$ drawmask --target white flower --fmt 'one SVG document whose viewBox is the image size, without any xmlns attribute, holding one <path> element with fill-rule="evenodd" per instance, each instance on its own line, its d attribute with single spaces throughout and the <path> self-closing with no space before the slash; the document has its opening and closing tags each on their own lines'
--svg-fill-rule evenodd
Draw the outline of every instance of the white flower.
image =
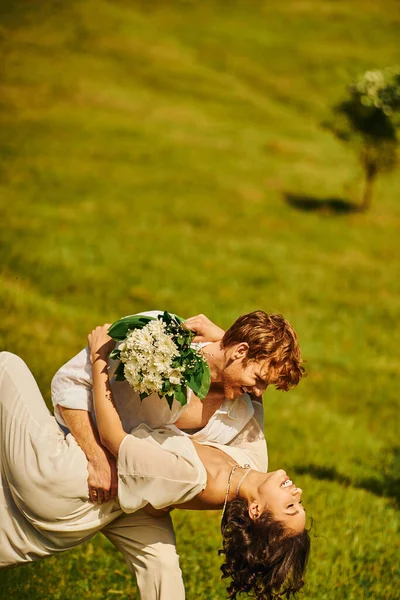
<svg viewBox="0 0 400 600">
<path fill-rule="evenodd" d="M 169 376 L 169 380 L 172 385 L 177 385 L 181 383 L 181 373 L 179 369 L 175 369 L 173 370 L 172 370 Z"/>
<path fill-rule="evenodd" d="M 125 338 L 118 346 L 113 354 L 113 358 L 119 358 L 121 362 L 116 373 L 116 379 L 121 380 L 125 379 L 134 390 L 140 394 L 141 398 L 156 392 L 161 398 L 167 396 L 169 405 L 172 397 L 176 395 L 180 402 L 184 402 L 184 388 L 190 387 L 202 400 L 206 395 L 205 385 L 211 380 L 208 365 L 201 356 L 196 349 L 191 348 L 192 337 L 190 331 L 180 325 L 180 321 L 167 313 L 160 319 L 152 319 L 143 328 L 137 319 L 132 319 L 133 330 L 128 330 Z M 125 318 L 113 325 L 124 326 L 126 332 L 129 326 Z M 196 373 L 196 379 L 191 377 L 192 373 Z M 199 382 L 199 368 L 202 382 Z M 112 339 L 119 338 L 119 334 Z"/>
<path fill-rule="evenodd" d="M 141 393 L 161 392 L 164 381 L 172 375 L 171 384 L 179 384 L 181 380 L 179 369 L 172 369 L 171 365 L 172 359 L 179 355 L 178 349 L 170 336 L 165 331 L 165 324 L 159 320 L 152 320 L 145 327 L 131 331 L 120 345 L 120 357 L 124 365 L 124 371 L 125 377 L 131 386 Z"/>
</svg>

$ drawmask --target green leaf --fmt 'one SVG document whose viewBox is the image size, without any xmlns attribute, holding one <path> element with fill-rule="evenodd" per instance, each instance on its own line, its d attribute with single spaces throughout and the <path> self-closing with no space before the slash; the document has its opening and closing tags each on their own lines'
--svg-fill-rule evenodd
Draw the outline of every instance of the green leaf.
<svg viewBox="0 0 400 600">
<path fill-rule="evenodd" d="M 121 362 L 120 363 L 115 371 L 114 376 L 116 381 L 121 381 L 125 380 L 124 369 L 124 364 L 125 363 Z"/>
<path fill-rule="evenodd" d="M 158 316 L 158 319 L 162 321 L 166 324 L 168 325 L 171 323 L 172 319 L 172 317 L 169 312 L 165 311 L 164 310 L 163 314 Z"/>
<path fill-rule="evenodd" d="M 171 394 L 165 395 L 165 398 L 168 403 L 170 409 L 171 409 L 173 402 L 174 398 L 174 394 L 172 392 Z"/>
<path fill-rule="evenodd" d="M 180 367 L 182 366 L 184 361 L 183 360 L 181 356 L 176 356 L 178 357 L 174 357 L 171 361 L 171 367 L 174 368 Z"/>
<path fill-rule="evenodd" d="M 207 395 L 209 391 L 211 383 L 211 374 L 209 366 L 205 363 L 202 379 L 201 389 L 198 396 L 200 399 L 204 399 Z"/>
<path fill-rule="evenodd" d="M 174 391 L 174 395 L 177 401 L 183 406 L 187 404 L 186 390 L 186 386 L 180 385 L 176 387 Z"/>
<path fill-rule="evenodd" d="M 117 341 L 121 341 L 125 339 L 129 331 L 136 329 L 140 329 L 147 325 L 150 321 L 155 319 L 153 317 L 136 315 L 131 315 L 118 320 L 111 325 L 108 332 L 111 338 Z"/>
<path fill-rule="evenodd" d="M 120 351 L 117 347 L 110 352 L 109 357 L 111 359 L 116 360 L 120 359 Z"/>
<path fill-rule="evenodd" d="M 208 365 L 204 364 L 201 371 L 195 373 L 193 378 L 194 380 L 194 386 L 188 384 L 197 396 L 202 400 L 206 397 L 210 387 L 211 381 L 211 377 L 210 370 Z"/>
<path fill-rule="evenodd" d="M 168 380 L 163 381 L 162 390 L 163 395 L 166 394 L 170 393 L 172 383 Z"/>
<path fill-rule="evenodd" d="M 158 316 L 158 318 L 162 320 L 166 323 L 168 324 L 174 321 L 176 323 L 179 325 L 183 323 L 185 320 L 181 317 L 173 313 L 169 313 L 169 312 L 165 310 L 163 314 Z"/>
<path fill-rule="evenodd" d="M 202 371 L 201 371 L 197 368 L 193 370 L 192 371 L 189 378 L 188 379 L 188 385 L 193 391 L 197 396 L 198 391 L 201 387 L 202 377 Z"/>
</svg>

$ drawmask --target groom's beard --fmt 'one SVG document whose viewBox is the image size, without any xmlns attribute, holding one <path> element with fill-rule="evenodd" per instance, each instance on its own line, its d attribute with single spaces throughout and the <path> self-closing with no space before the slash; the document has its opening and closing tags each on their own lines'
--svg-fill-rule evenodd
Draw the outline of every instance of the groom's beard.
<svg viewBox="0 0 400 600">
<path fill-rule="evenodd" d="M 238 381 L 237 376 L 235 377 L 233 373 L 226 372 L 223 377 L 223 381 L 222 381 L 224 393 L 224 397 L 229 400 L 234 400 L 238 397 L 242 395 L 244 392 L 241 385 Z"/>
<path fill-rule="evenodd" d="M 225 365 L 220 374 L 220 385 L 222 386 L 225 399 L 233 401 L 244 393 L 242 388 L 243 370 L 241 363 L 230 359 L 225 362 Z"/>
</svg>

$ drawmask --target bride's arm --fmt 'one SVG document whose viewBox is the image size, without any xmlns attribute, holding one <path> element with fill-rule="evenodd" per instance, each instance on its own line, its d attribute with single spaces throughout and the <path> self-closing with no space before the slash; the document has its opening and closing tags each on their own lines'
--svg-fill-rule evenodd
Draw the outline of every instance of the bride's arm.
<svg viewBox="0 0 400 600">
<path fill-rule="evenodd" d="M 122 426 L 120 418 L 115 406 L 109 382 L 107 367 L 107 360 L 109 353 L 114 345 L 113 341 L 107 334 L 109 324 L 95 328 L 88 336 L 88 341 L 93 373 L 93 394 L 96 419 L 101 442 L 114 456 L 117 456 L 122 441 L 127 435 Z"/>
<path fill-rule="evenodd" d="M 206 484 L 200 492 L 184 502 L 173 503 L 166 509 L 159 510 L 152 507 L 153 506 L 146 507 L 146 511 L 155 516 L 161 516 L 167 511 L 174 508 L 192 510 L 218 510 L 222 508 L 224 503 L 226 493 L 229 474 L 235 461 L 222 450 L 214 447 L 192 441 L 194 447 L 207 473 Z M 158 462 L 162 463 L 162 457 L 160 457 Z M 234 487 L 230 485 L 232 493 Z M 165 473 L 169 470 L 165 468 Z"/>
</svg>

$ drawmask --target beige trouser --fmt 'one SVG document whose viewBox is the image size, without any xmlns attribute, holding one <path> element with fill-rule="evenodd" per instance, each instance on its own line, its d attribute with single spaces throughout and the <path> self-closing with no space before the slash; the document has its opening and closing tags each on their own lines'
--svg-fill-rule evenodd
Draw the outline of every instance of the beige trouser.
<svg viewBox="0 0 400 600">
<path fill-rule="evenodd" d="M 1 469 L 0 492 L 0 567 L 27 562 L 72 548 L 89 539 L 98 531 L 102 531 L 122 553 L 136 577 L 142 600 L 181 600 L 185 596 L 171 519 L 169 515 L 154 518 L 143 510 L 130 514 L 124 514 L 115 500 L 100 507 L 88 503 L 87 486 L 87 460 L 72 436 L 65 437 L 48 410 L 32 375 L 23 361 L 12 353 L 0 352 L 0 463 Z"/>
<path fill-rule="evenodd" d="M 143 509 L 129 515 L 124 514 L 103 529 L 102 532 L 124 556 L 130 569 L 135 575 L 142 600 L 181 600 L 185 598 L 185 594 L 181 571 L 179 565 L 179 557 L 176 552 L 174 531 L 169 513 L 162 517 L 154 517 L 148 514 Z"/>
</svg>

